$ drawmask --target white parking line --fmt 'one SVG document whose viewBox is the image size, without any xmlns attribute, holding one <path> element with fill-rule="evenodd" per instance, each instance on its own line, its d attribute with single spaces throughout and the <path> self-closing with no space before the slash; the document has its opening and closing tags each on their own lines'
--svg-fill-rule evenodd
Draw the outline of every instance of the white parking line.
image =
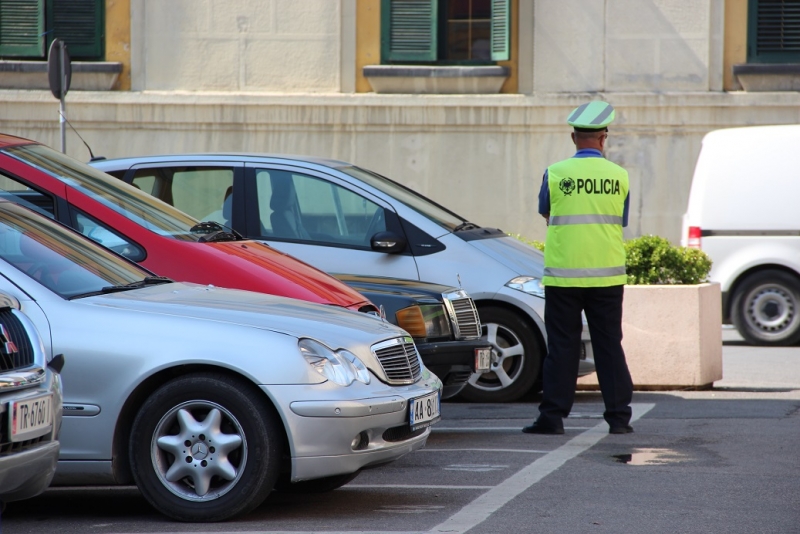
<svg viewBox="0 0 800 534">
<path fill-rule="evenodd" d="M 602 422 L 573 438 L 565 444 L 537 459 L 521 470 L 468 504 L 444 522 L 432 528 L 429 532 L 434 533 L 463 534 L 484 521 L 493 513 L 546 476 L 559 468 L 569 460 L 590 448 L 608 434 L 608 425 Z M 654 407 L 654 404 L 634 403 L 632 407 L 633 413 L 632 422 L 637 420 Z"/>
<path fill-rule="evenodd" d="M 545 454 L 552 451 L 548 450 L 513 449 L 474 448 L 459 448 L 455 449 L 437 448 L 430 448 L 426 447 L 415 452 L 488 452 L 492 453 L 496 452 L 500 453 L 504 452 L 513 453 L 522 453 Z"/>
<path fill-rule="evenodd" d="M 508 431 L 521 432 L 522 427 L 517 426 L 515 427 L 433 427 L 432 430 L 435 433 L 462 432 L 483 432 Z M 585 426 L 577 427 L 572 427 L 564 426 L 565 430 L 586 430 L 590 428 Z"/>
<path fill-rule="evenodd" d="M 436 489 L 459 490 L 487 490 L 495 487 L 496 486 L 484 485 L 416 485 L 394 484 L 348 484 L 336 490 L 338 491 L 353 489 Z"/>
</svg>

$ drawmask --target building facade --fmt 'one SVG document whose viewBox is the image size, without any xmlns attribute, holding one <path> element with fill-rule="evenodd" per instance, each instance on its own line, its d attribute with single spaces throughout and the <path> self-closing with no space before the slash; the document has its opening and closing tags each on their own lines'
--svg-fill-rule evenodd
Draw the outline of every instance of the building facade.
<svg viewBox="0 0 800 534">
<path fill-rule="evenodd" d="M 800 9 L 783 0 L 301 0 L 70 0 L 86 9 L 59 11 L 60 0 L 0 0 L 0 131 L 31 138 L 59 148 L 59 103 L 48 90 L 46 67 L 48 38 L 62 35 L 73 58 L 71 88 L 65 99 L 68 120 L 96 154 L 108 157 L 175 152 L 232 151 L 308 154 L 345 160 L 376 171 L 417 190 L 476 223 L 541 240 L 546 226 L 537 213 L 537 195 L 546 165 L 574 153 L 565 118 L 579 103 L 600 97 L 618 109 L 608 142 L 607 157 L 628 169 L 631 180 L 631 223 L 625 235 L 658 234 L 678 242 L 694 166 L 704 134 L 717 128 L 800 122 L 800 37 Z M 90 155 L 75 133 L 67 132 L 66 153 L 86 161 Z"/>
</svg>

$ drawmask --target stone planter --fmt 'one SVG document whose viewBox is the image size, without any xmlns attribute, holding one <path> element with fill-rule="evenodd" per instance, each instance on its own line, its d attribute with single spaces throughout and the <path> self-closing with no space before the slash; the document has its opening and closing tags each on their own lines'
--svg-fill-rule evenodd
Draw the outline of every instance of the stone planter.
<svg viewBox="0 0 800 534">
<path fill-rule="evenodd" d="M 638 285 L 625 287 L 623 314 L 623 347 L 636 390 L 699 389 L 711 387 L 714 381 L 722 379 L 721 300 L 720 286 L 716 282 L 696 285 Z M 578 380 L 578 389 L 597 389 L 596 373 Z"/>
</svg>

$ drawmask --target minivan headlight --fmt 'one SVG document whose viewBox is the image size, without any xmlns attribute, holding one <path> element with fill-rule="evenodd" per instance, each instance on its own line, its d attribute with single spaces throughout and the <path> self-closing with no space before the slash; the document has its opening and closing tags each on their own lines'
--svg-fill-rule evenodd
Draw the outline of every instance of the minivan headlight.
<svg viewBox="0 0 800 534">
<path fill-rule="evenodd" d="M 345 386 L 349 386 L 357 377 L 358 371 L 350 359 L 341 354 L 336 353 L 324 345 L 312 339 L 305 338 L 298 341 L 298 346 L 301 353 L 308 363 L 319 373 L 338 385 Z"/>
<path fill-rule="evenodd" d="M 504 285 L 507 287 L 517 290 L 542 298 L 545 296 L 544 287 L 540 279 L 529 276 L 520 276 L 511 280 Z"/>
<path fill-rule="evenodd" d="M 450 337 L 451 333 L 451 328 L 449 318 L 443 305 L 438 303 L 427 305 L 415 305 L 404 308 L 396 312 L 397 324 L 415 338 L 427 338 Z"/>
</svg>

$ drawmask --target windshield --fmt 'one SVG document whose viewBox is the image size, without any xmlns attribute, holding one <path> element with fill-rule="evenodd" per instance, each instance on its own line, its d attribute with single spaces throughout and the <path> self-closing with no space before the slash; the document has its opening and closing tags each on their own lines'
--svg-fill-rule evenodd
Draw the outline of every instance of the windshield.
<svg viewBox="0 0 800 534">
<path fill-rule="evenodd" d="M 160 235 L 188 241 L 199 241 L 204 234 L 191 231 L 199 221 L 133 186 L 127 184 L 85 164 L 43 145 L 31 144 L 6 149 L 7 153 L 47 173 L 143 227 Z"/>
<path fill-rule="evenodd" d="M 354 166 L 337 168 L 341 171 L 368 184 L 373 187 L 402 202 L 411 208 L 451 231 L 455 230 L 467 220 L 410 189 L 383 176 Z"/>
<path fill-rule="evenodd" d="M 149 277 L 150 273 L 99 246 L 92 241 L 54 222 L 23 207 L 3 201 L 0 205 L 0 258 L 57 294 L 67 299 L 82 295 L 103 292 L 104 288 L 140 282 Z"/>
</svg>

